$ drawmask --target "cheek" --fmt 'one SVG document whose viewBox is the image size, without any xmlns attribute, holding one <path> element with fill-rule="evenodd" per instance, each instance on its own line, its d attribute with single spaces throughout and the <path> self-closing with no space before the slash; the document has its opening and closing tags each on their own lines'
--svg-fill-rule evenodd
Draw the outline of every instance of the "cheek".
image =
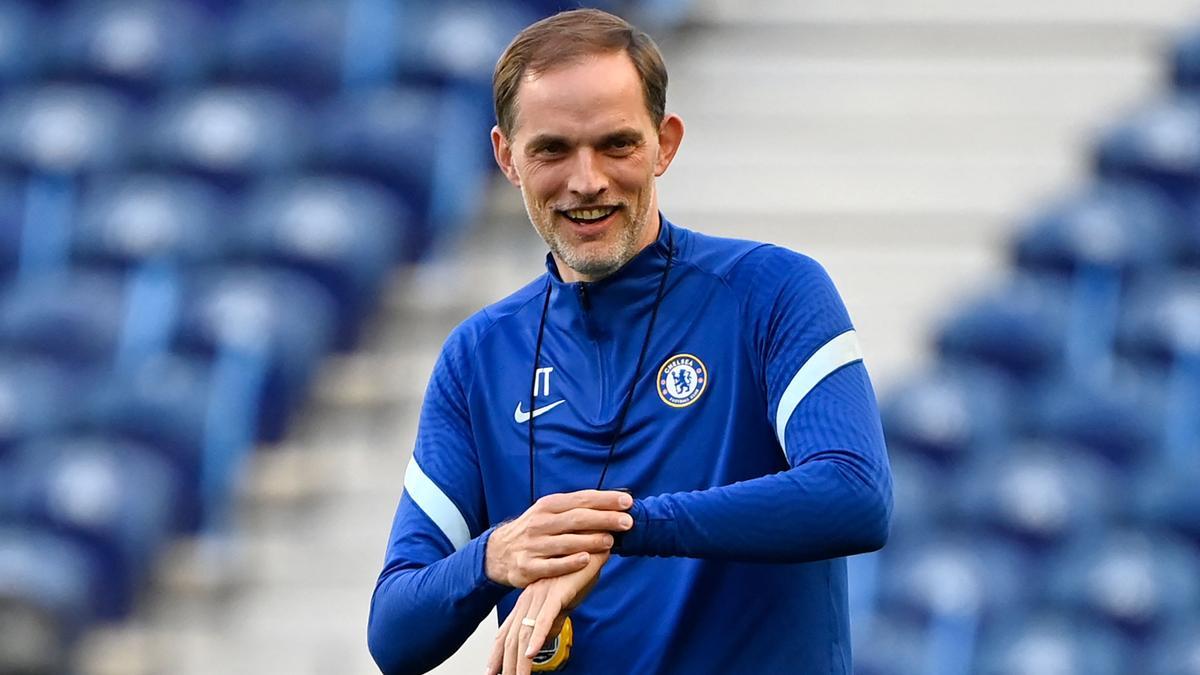
<svg viewBox="0 0 1200 675">
<path fill-rule="evenodd" d="M 529 193 L 539 202 L 545 202 L 553 200 L 563 189 L 565 181 L 562 171 L 552 166 L 543 166 L 529 167 L 522 176 L 522 181 Z"/>
</svg>

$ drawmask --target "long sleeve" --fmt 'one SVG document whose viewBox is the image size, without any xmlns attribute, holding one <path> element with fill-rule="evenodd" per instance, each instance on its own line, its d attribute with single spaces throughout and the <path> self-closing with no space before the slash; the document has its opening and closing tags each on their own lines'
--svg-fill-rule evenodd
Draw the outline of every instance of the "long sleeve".
<svg viewBox="0 0 1200 675">
<path fill-rule="evenodd" d="M 803 562 L 873 551 L 883 546 L 887 539 L 892 503 L 890 472 L 875 398 L 848 315 L 828 275 L 813 260 L 772 246 L 753 254 L 730 285 L 748 289 L 744 319 L 755 328 L 751 350 L 759 360 L 769 419 L 774 423 L 779 447 L 772 451 L 785 453 L 788 469 L 774 474 L 704 490 L 666 494 L 638 499 L 632 510 L 636 526 L 624 537 L 617 552 L 623 555 L 675 556 L 776 563 Z"/>
<path fill-rule="evenodd" d="M 425 673 L 454 653 L 510 588 L 493 583 L 485 576 L 484 561 L 488 531 L 479 470 L 467 413 L 466 390 L 467 341 L 461 329 L 450 336 L 434 370 L 423 403 L 415 449 L 404 479 L 404 489 L 394 520 L 383 566 L 372 600 L 368 628 L 368 646 L 383 674 Z"/>
</svg>

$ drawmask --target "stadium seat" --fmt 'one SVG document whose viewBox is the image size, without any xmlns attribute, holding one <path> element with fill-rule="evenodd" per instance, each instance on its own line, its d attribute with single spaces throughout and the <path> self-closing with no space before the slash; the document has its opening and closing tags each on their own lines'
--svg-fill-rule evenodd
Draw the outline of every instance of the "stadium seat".
<svg viewBox="0 0 1200 675">
<path fill-rule="evenodd" d="M 19 82 L 25 81 L 40 70 L 44 53 L 44 41 L 39 39 L 40 17 L 25 3 L 15 0 L 0 0 L 0 87 L 5 89 Z"/>
<path fill-rule="evenodd" d="M 1089 268 L 1110 270 L 1122 276 L 1159 270 L 1170 263 L 1174 248 L 1173 229 L 1180 215 L 1164 195 L 1149 186 L 1115 182 L 1099 182 L 1052 204 L 1031 218 L 1016 239 L 1015 258 L 1018 267 L 1031 272 L 1049 272 L 1068 277 Z"/>
<path fill-rule="evenodd" d="M 934 372 L 910 378 L 893 389 L 881 405 L 881 415 L 889 447 L 897 444 L 922 454 L 945 466 L 959 465 L 975 452 L 987 452 L 1010 437 L 1018 415 L 1014 408 L 1013 383 L 1001 373 L 987 368 L 943 364 Z"/>
<path fill-rule="evenodd" d="M 922 647 L 926 628 L 919 622 L 912 619 L 885 613 L 877 613 L 863 620 L 862 629 L 852 637 L 854 648 L 854 675 L 928 675 L 926 664 L 926 654 Z"/>
<path fill-rule="evenodd" d="M 1005 452 L 981 457 L 971 463 L 961 475 L 955 497 L 947 500 L 961 519 L 974 525 L 974 529 L 995 534 L 1023 547 L 1033 556 L 1041 556 L 1070 540 L 1077 532 L 1094 531 L 1123 511 L 1117 473 L 1093 454 L 1069 446 L 1025 441 L 1012 445 Z"/>
<path fill-rule="evenodd" d="M 179 95 L 158 106 L 152 113 L 143 153 L 152 168 L 163 170 L 181 170 L 210 181 L 227 190 L 236 191 L 261 177 L 289 172 L 305 157 L 310 136 L 307 116 L 297 102 L 280 91 L 255 87 L 217 87 Z"/>
<path fill-rule="evenodd" d="M 1119 467 L 1128 468 L 1156 458 L 1159 454 L 1165 410 L 1161 391 L 1144 371 L 1119 369 L 1117 377 L 1104 385 L 1067 380 L 1054 381 L 1028 392 L 1029 401 L 1026 428 L 1033 437 L 1055 442 L 1069 443 L 1092 452 Z"/>
<path fill-rule="evenodd" d="M 318 171 L 332 171 L 373 181 L 393 191 L 424 221 L 430 204 L 434 166 L 438 152 L 438 130 L 443 99 L 439 90 L 427 87 L 398 86 L 353 92 L 332 99 L 318 116 L 316 125 L 319 135 L 312 168 Z"/>
<path fill-rule="evenodd" d="M 0 630 L 0 672 L 32 673 L 38 675 L 55 675 L 66 672 L 71 653 L 69 649 L 97 615 L 95 596 L 101 581 L 84 548 L 74 540 L 48 531 L 19 524 L 0 522 L 0 615 L 0 622 L 13 621 L 1 627 L 17 630 Z M 16 663 L 32 670 L 4 670 Z M 22 635 L 27 638 L 10 645 L 7 641 Z"/>
<path fill-rule="evenodd" d="M 946 359 L 996 368 L 1023 382 L 1030 382 L 1052 375 L 1061 367 L 1065 349 L 1067 293 L 1065 288 L 1049 279 L 1018 276 L 1005 286 L 988 294 L 955 313 L 942 325 L 935 338 L 940 355 Z"/>
<path fill-rule="evenodd" d="M 57 432 L 76 423 L 82 410 L 79 400 L 80 379 L 64 368 L 43 360 L 33 359 L 24 355 L 3 354 L 0 358 L 0 460 L 7 456 L 14 447 L 38 436 Z"/>
<path fill-rule="evenodd" d="M 225 47 L 221 67 L 222 77 L 237 82 L 266 84 L 288 88 L 307 96 L 327 95 L 336 91 L 342 83 L 344 58 L 347 46 L 347 25 L 348 0 L 269 0 L 245 3 L 237 10 L 225 37 Z"/>
<path fill-rule="evenodd" d="M 1194 546 L 1200 547 L 1200 490 L 1195 489 L 1200 482 L 1200 469 L 1193 464 L 1181 466 L 1173 462 L 1163 461 L 1138 471 L 1132 478 L 1131 521 L 1150 531 L 1168 531 L 1190 540 Z"/>
<path fill-rule="evenodd" d="M 338 328 L 335 302 L 328 292 L 313 280 L 297 273 L 263 267 L 221 267 L 196 272 L 187 278 L 181 304 L 178 332 L 173 341 L 173 349 L 212 361 L 224 350 L 242 348 L 258 355 L 265 379 L 258 401 L 257 438 L 267 441 L 277 441 L 282 437 L 291 415 L 305 398 L 321 359 L 334 348 Z"/>
<path fill-rule="evenodd" d="M 1169 55 L 1172 78 L 1176 87 L 1187 92 L 1194 92 L 1200 89 L 1200 26 L 1193 26 L 1180 33 L 1176 38 Z"/>
<path fill-rule="evenodd" d="M 1145 530 L 1109 530 L 1101 533 L 1082 533 L 1073 544 L 1067 547 L 1051 568 L 1046 599 L 1067 611 L 1088 613 L 1111 628 L 1120 631 L 1132 639 L 1144 639 L 1195 614 L 1200 607 L 1200 578 L 1196 573 L 1200 562 L 1194 549 L 1181 540 L 1164 533 Z"/>
<path fill-rule="evenodd" d="M 7 467 L 6 488 L 0 502 L 8 517 L 35 524 L 78 540 L 89 552 L 104 583 L 97 588 L 101 618 L 123 618 L 131 608 L 136 590 L 148 573 L 175 518 L 178 479 L 164 459 L 152 451 L 136 445 L 91 437 L 52 437 L 33 442 L 16 450 Z"/>
<path fill-rule="evenodd" d="M 1190 213 L 1200 205 L 1197 201 L 1196 177 L 1200 172 L 1200 98 L 1184 93 L 1153 101 L 1139 109 L 1116 125 L 1100 138 L 1096 152 L 1098 169 L 1102 177 L 1137 181 L 1161 188 L 1181 208 Z"/>
<path fill-rule="evenodd" d="M 124 270 L 152 260 L 173 260 L 185 265 L 212 263 L 229 252 L 229 233 L 236 218 L 219 191 L 198 180 L 161 174 L 143 173 L 104 177 L 91 182 L 83 198 L 73 230 L 72 253 L 76 262 L 92 267 L 100 266 Z"/>
<path fill-rule="evenodd" d="M 0 174 L 0 285 L 9 281 L 15 276 L 21 254 L 21 238 L 24 222 L 24 196 L 18 181 Z"/>
<path fill-rule="evenodd" d="M 1171 368 L 1188 355 L 1200 353 L 1200 273 L 1161 274 L 1134 287 L 1118 333 L 1118 344 L 1122 353 L 1146 365 L 1161 368 Z"/>
<path fill-rule="evenodd" d="M 207 414 L 212 394 L 211 366 L 205 361 L 190 360 L 176 355 L 164 354 L 149 359 L 126 371 L 114 374 L 89 397 L 86 413 L 86 426 L 100 434 L 133 441 L 153 448 L 167 459 L 176 474 L 184 477 L 180 486 L 178 526 L 194 531 L 203 521 L 203 478 L 205 458 L 205 441 L 208 423 Z"/>
<path fill-rule="evenodd" d="M 925 455 L 888 440 L 889 461 L 893 477 L 894 505 L 891 521 L 891 536 L 903 538 L 912 535 L 919 535 L 946 524 L 951 511 L 949 502 L 953 495 L 946 487 L 948 482 L 957 480 L 958 474 L 947 470 Z"/>
<path fill-rule="evenodd" d="M 352 345 L 362 321 L 373 307 L 398 255 L 401 241 L 411 240 L 411 214 L 385 190 L 365 182 L 321 176 L 308 176 L 263 185 L 249 198 L 238 239 L 238 249 L 243 259 L 262 264 L 296 270 L 318 281 L 337 301 L 339 308 L 340 344 L 345 347 Z"/>
<path fill-rule="evenodd" d="M 533 22 L 537 14 L 524 3 L 504 0 L 488 2 L 474 0 L 452 3 L 439 2 L 435 0 L 421 0 L 404 3 L 393 12 L 393 19 L 398 24 L 395 32 L 398 42 L 397 57 L 401 74 L 436 82 L 462 82 L 489 83 L 496 61 L 509 43 L 523 27 Z"/>
<path fill-rule="evenodd" d="M 0 102 L 0 170 L 5 166 L 38 174 L 74 176 L 80 172 L 110 169 L 126 161 L 131 142 L 127 135 L 130 111 L 128 101 L 106 88 L 91 85 L 47 84 L 5 92 Z"/>
<path fill-rule="evenodd" d="M 1179 624 L 1168 628 L 1154 639 L 1143 652 L 1141 662 L 1147 675 L 1200 675 L 1200 640 L 1196 640 L 1200 632 L 1200 621 L 1194 617 Z"/>
<path fill-rule="evenodd" d="M 164 89 L 194 84 L 209 67 L 213 50 L 212 28 L 192 3 L 172 0 L 77 0 L 59 12 L 56 28 L 51 67 L 57 76 L 92 81 L 119 88 L 134 96 L 151 96 Z"/>
<path fill-rule="evenodd" d="M 1014 615 L 985 630 L 978 658 L 970 672 L 977 675 L 1121 675 L 1142 671 L 1136 668 L 1131 645 L 1119 634 L 1082 616 L 1043 610 L 1027 615 Z"/>
<path fill-rule="evenodd" d="M 53 276 L 21 284 L 0 295 L 0 347 L 14 353 L 51 358 L 73 369 L 82 376 L 113 366 L 121 341 L 125 310 L 125 288 L 123 280 L 115 276 L 81 271 L 67 276 Z"/>
</svg>

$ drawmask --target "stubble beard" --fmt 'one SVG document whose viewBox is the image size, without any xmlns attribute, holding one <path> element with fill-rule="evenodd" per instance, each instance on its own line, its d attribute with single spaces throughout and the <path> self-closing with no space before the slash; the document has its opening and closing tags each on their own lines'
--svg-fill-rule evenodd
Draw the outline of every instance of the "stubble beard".
<svg viewBox="0 0 1200 675">
<path fill-rule="evenodd" d="M 626 205 L 616 214 L 619 219 L 614 241 L 607 242 L 598 250 L 593 246 L 588 250 L 569 241 L 564 231 L 568 227 L 555 221 L 559 214 L 551 207 L 535 208 L 522 187 L 527 214 L 531 222 L 557 259 L 579 274 L 594 280 L 602 279 L 617 271 L 639 252 L 638 241 L 647 224 L 649 208 L 649 203 L 641 207 L 639 213 L 631 213 Z"/>
</svg>

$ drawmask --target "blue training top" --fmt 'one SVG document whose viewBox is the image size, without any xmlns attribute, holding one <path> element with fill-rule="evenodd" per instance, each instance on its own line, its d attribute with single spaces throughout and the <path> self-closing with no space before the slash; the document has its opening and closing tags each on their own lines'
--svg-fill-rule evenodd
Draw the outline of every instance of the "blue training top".
<svg viewBox="0 0 1200 675">
<path fill-rule="evenodd" d="M 427 672 L 455 652 L 495 605 L 503 622 L 520 592 L 487 580 L 483 560 L 490 529 L 530 507 L 528 418 L 535 413 L 535 487 L 537 496 L 596 487 L 645 336 L 671 239 L 676 249 L 656 324 L 604 487 L 631 490 L 635 527 L 624 536 L 591 595 L 572 614 L 576 642 L 563 673 L 851 673 L 845 556 L 879 549 L 887 539 L 892 500 L 891 479 L 875 398 L 845 306 L 824 270 L 812 259 L 777 246 L 705 236 L 662 221 L 658 240 L 608 278 L 592 283 L 563 283 L 549 255 L 546 275 L 460 324 L 448 338 L 430 380 L 420 417 L 418 436 L 372 604 L 368 632 L 370 651 L 385 674 Z M 536 343 L 548 283 L 550 289 L 533 411 L 528 407 Z"/>
</svg>

